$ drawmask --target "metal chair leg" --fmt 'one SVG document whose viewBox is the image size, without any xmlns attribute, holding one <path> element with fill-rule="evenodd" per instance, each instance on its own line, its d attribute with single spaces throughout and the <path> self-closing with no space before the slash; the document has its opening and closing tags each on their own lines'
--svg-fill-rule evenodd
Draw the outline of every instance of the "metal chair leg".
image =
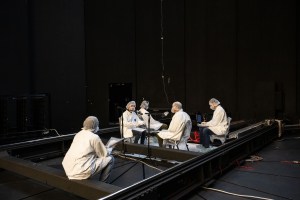
<svg viewBox="0 0 300 200">
<path fill-rule="evenodd" d="M 186 147 L 189 152 L 188 144 L 186 144 Z"/>
</svg>

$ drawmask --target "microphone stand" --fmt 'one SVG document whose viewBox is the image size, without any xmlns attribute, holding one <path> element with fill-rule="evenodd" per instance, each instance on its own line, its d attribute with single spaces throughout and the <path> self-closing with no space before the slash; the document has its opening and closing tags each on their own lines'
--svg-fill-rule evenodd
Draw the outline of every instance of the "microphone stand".
<svg viewBox="0 0 300 200">
<path fill-rule="evenodd" d="M 121 107 L 117 107 L 120 109 L 121 109 L 122 114 L 121 115 L 121 137 L 124 138 L 124 123 L 123 115 L 125 111 L 125 109 Z M 122 146 L 123 154 L 125 154 L 125 146 L 124 139 L 122 141 Z"/>
<path fill-rule="evenodd" d="M 123 140 L 122 141 L 122 146 L 123 154 L 125 154 L 125 145 L 123 137 L 124 139 L 124 124 L 123 115 L 124 113 L 122 109 L 121 121 L 122 125 L 121 126 L 121 135 Z"/>
<path fill-rule="evenodd" d="M 147 135 L 148 139 L 147 144 L 148 142 L 147 146 L 148 144 L 147 148 L 148 146 L 147 151 L 148 155 L 146 156 L 149 158 L 151 158 L 151 154 L 150 143 L 150 135 L 151 137 L 150 130 L 150 113 L 148 110 L 148 113 L 144 113 L 148 115 L 148 120 Z"/>
</svg>

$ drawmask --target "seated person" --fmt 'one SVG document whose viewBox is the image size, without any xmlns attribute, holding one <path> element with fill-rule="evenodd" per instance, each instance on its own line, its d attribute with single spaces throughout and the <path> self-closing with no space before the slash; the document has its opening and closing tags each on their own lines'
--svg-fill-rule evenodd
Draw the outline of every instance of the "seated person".
<svg viewBox="0 0 300 200">
<path fill-rule="evenodd" d="M 114 163 L 114 157 L 110 155 L 109 151 L 106 148 L 97 134 L 95 134 L 99 129 L 99 122 L 97 118 L 93 116 L 89 116 L 84 121 L 82 130 L 76 134 L 69 149 L 66 154 L 62 162 L 63 167 L 65 172 L 69 179 L 76 179 L 78 180 L 87 179 L 97 174 L 100 174 L 99 181 L 107 182 L 112 168 Z"/>
<path fill-rule="evenodd" d="M 145 139 L 145 135 L 146 129 L 144 128 L 138 128 L 144 126 L 145 128 L 145 122 L 140 119 L 134 111 L 135 111 L 136 105 L 135 101 L 130 101 L 126 106 L 126 111 L 122 113 L 121 122 L 123 119 L 123 137 L 126 138 L 130 138 L 134 136 L 135 136 L 135 138 L 134 143 L 138 143 L 138 140 L 141 139 L 139 143 L 144 144 Z"/>
<path fill-rule="evenodd" d="M 148 128 L 149 116 L 150 118 L 150 129 L 156 130 L 167 129 L 168 127 L 167 125 L 155 120 L 147 110 L 148 110 L 149 106 L 149 102 L 145 100 L 141 103 L 139 112 L 144 122 L 145 122 L 146 128 Z"/>
<path fill-rule="evenodd" d="M 210 109 L 214 110 L 212 119 L 207 122 L 203 122 L 197 126 L 201 127 L 199 128 L 200 136 L 200 144 L 202 144 L 205 148 L 209 148 L 210 140 L 210 135 L 214 134 L 219 135 L 224 135 L 228 129 L 228 125 L 227 116 L 225 111 L 220 104 L 220 103 L 217 99 L 213 98 L 209 100 L 209 103 Z"/>
<path fill-rule="evenodd" d="M 160 131 L 157 135 L 158 142 L 160 147 L 163 147 L 163 140 L 165 139 L 180 140 L 182 135 L 185 128 L 185 126 L 188 121 L 191 121 L 190 117 L 187 113 L 183 111 L 182 106 L 183 105 L 179 102 L 174 102 L 172 105 L 171 112 L 174 113 L 168 129 Z"/>
</svg>

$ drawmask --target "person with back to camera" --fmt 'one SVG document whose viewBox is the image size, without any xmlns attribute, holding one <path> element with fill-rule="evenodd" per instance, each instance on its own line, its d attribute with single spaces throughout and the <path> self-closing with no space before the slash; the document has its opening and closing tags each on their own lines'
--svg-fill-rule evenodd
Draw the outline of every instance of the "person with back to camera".
<svg viewBox="0 0 300 200">
<path fill-rule="evenodd" d="M 138 127 L 145 126 L 145 122 L 140 119 L 135 112 L 136 105 L 135 101 L 130 101 L 126 106 L 126 111 L 124 111 L 121 118 L 123 117 L 123 137 L 126 138 L 130 138 L 134 136 L 135 136 L 134 143 L 138 143 L 139 138 L 140 140 L 140 144 L 144 144 L 145 139 L 145 135 L 146 129 L 144 128 L 140 128 Z M 121 125 L 122 127 L 122 123 L 121 121 Z"/>
<path fill-rule="evenodd" d="M 163 140 L 166 139 L 178 140 L 180 139 L 187 122 L 192 120 L 190 118 L 190 117 L 187 113 L 183 111 L 181 103 L 177 101 L 172 104 L 171 112 L 174 113 L 168 129 L 160 131 L 157 135 L 158 142 L 160 147 L 163 147 Z"/>
<path fill-rule="evenodd" d="M 99 181 L 107 182 L 114 164 L 114 157 L 110 155 L 111 149 L 107 149 L 102 142 L 100 138 L 96 133 L 99 129 L 99 122 L 97 118 L 93 116 L 89 116 L 84 121 L 82 130 L 76 134 L 69 149 L 66 154 L 62 162 L 63 167 L 65 172 L 69 179 L 76 179 L 78 180 L 87 179 L 97 174 L 100 174 Z"/>
<path fill-rule="evenodd" d="M 166 129 L 168 128 L 167 124 L 162 123 L 154 119 L 148 111 L 149 107 L 149 101 L 143 100 L 140 106 L 140 110 L 139 111 L 144 122 L 145 122 L 146 128 L 148 128 L 148 124 L 149 118 L 150 116 L 150 128 L 156 130 Z"/>
<path fill-rule="evenodd" d="M 225 135 L 228 128 L 228 124 L 227 115 L 225 111 L 220 104 L 220 103 L 217 99 L 213 98 L 209 100 L 209 103 L 210 109 L 214 110 L 212 119 L 211 120 L 207 122 L 203 122 L 200 124 L 198 124 L 199 128 L 200 138 L 200 149 L 204 147 L 206 151 L 207 150 L 210 150 L 216 147 L 210 147 L 210 137 L 212 134 L 221 135 Z"/>
</svg>

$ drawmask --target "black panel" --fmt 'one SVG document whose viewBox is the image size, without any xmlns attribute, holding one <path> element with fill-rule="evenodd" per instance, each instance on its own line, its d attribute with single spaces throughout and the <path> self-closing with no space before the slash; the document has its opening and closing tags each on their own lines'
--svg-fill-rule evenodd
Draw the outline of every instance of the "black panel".
<svg viewBox="0 0 300 200">
<path fill-rule="evenodd" d="M 119 120 L 118 120 L 125 108 L 128 102 L 131 101 L 132 97 L 132 83 L 112 83 L 110 84 L 109 85 L 109 122 L 114 124 L 115 123 L 119 123 Z"/>
<path fill-rule="evenodd" d="M 52 120 L 52 128 L 56 129 L 60 132 L 66 132 L 68 133 L 78 131 L 81 127 L 83 119 L 86 117 L 86 97 L 85 92 L 86 88 L 85 79 L 85 52 L 84 29 L 84 5 L 82 0 L 57 0 L 53 1 L 47 0 L 45 1 L 31 0 L 31 26 L 33 37 L 33 68 L 35 87 L 35 93 L 47 93 L 51 96 Z"/>
<path fill-rule="evenodd" d="M 152 107 L 163 108 L 169 107 L 173 101 L 178 100 L 182 102 L 185 110 L 191 113 L 199 112 L 210 112 L 207 103 L 211 96 L 219 99 L 224 107 L 231 113 L 234 120 L 266 117 L 271 116 L 290 119 L 294 121 L 299 119 L 299 25 L 298 2 L 294 0 L 287 1 L 279 0 L 274 1 L 244 0 L 217 1 L 197 0 L 146 0 L 142 1 L 132 0 L 106 0 L 102 1 L 92 0 L 62 0 L 46 1 L 31 0 L 27 1 L 1 1 L 1 63 L 0 95 L 20 95 L 48 93 L 51 97 L 53 127 L 63 131 L 77 131 L 86 115 L 97 115 L 104 127 L 109 125 L 109 95 L 108 84 L 122 82 L 132 83 L 132 99 L 139 103 L 144 98 L 150 101 Z M 256 91 L 263 83 L 271 83 L 276 86 L 273 92 Z M 270 100 L 272 105 L 260 103 L 262 94 L 267 95 L 266 99 Z M 257 105 L 265 105 L 269 107 L 265 114 Z"/>
</svg>

